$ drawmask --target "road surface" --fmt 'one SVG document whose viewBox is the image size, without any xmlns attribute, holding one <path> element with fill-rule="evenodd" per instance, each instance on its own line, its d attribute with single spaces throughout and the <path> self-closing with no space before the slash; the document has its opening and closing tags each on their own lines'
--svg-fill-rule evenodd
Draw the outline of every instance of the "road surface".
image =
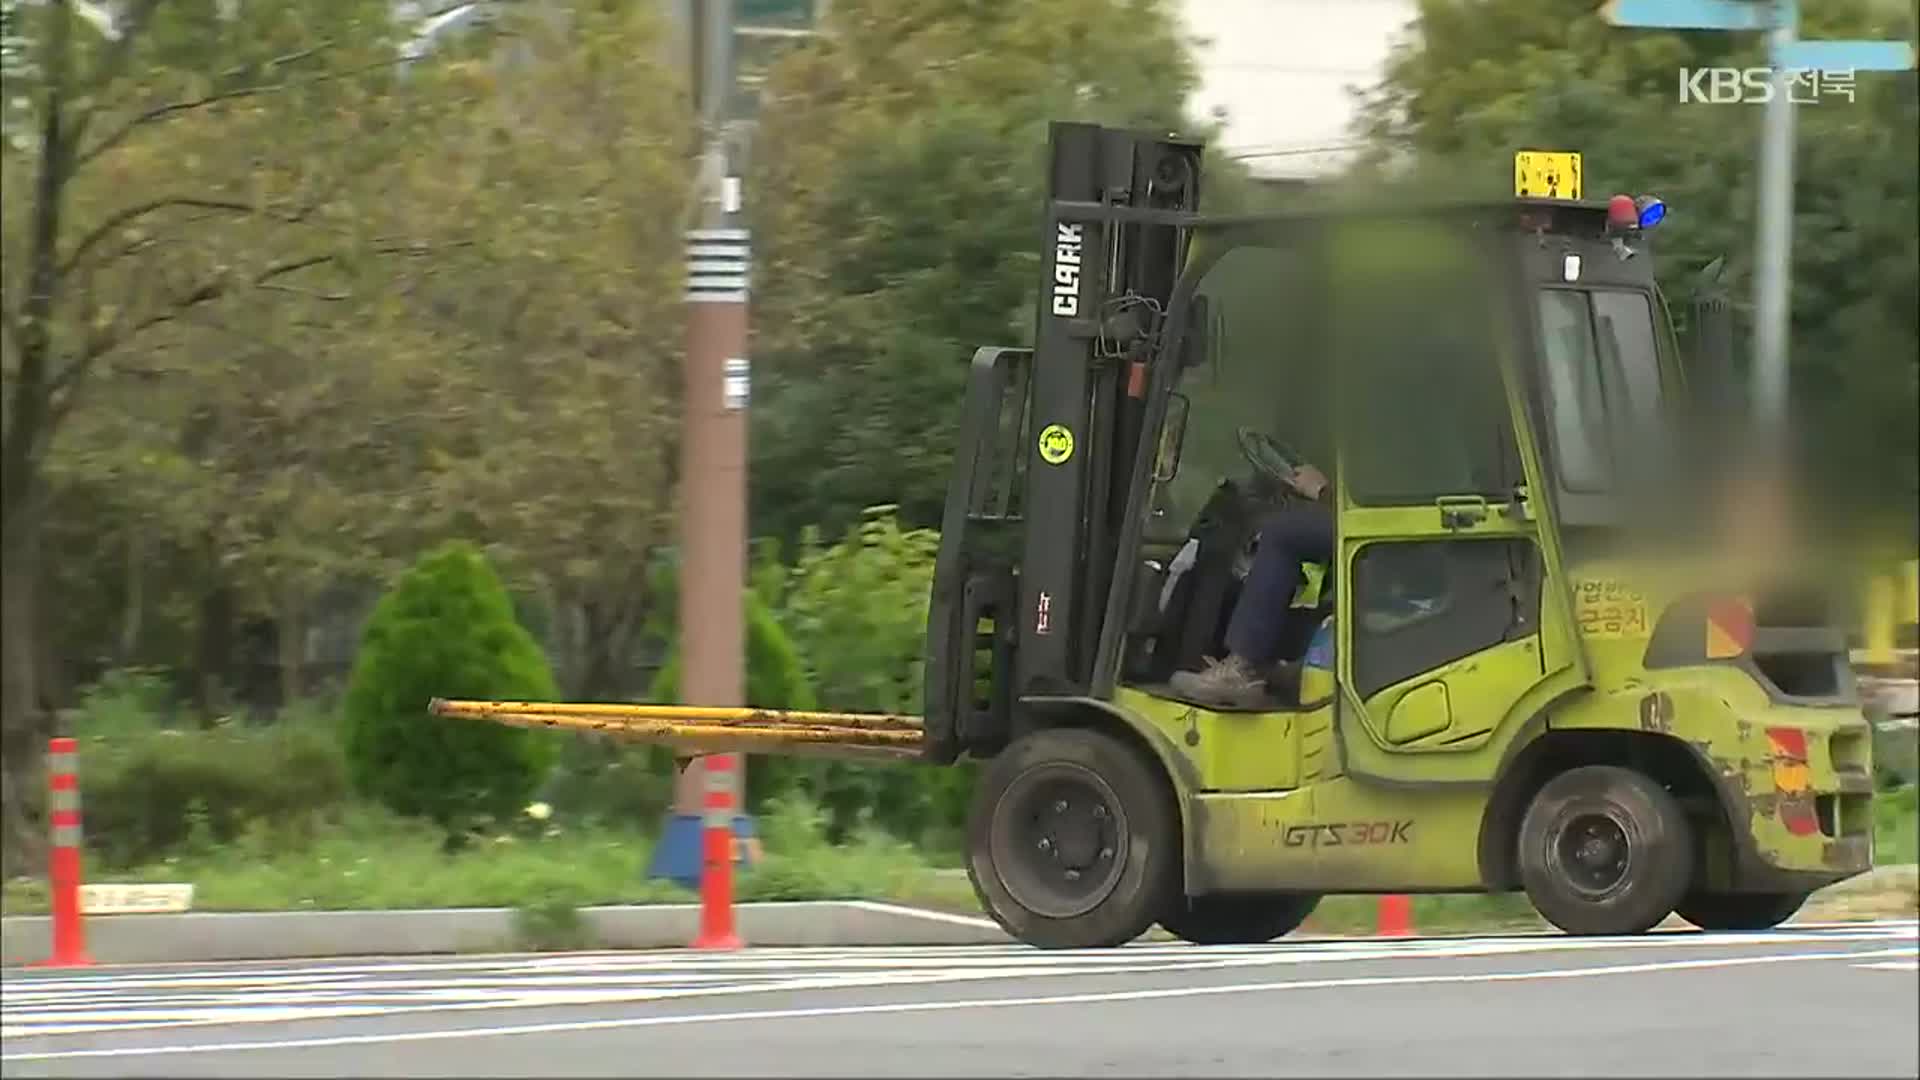
<svg viewBox="0 0 1920 1080">
<path fill-rule="evenodd" d="M 1915 1018 L 1920 1012 L 1916 923 L 1907 921 L 1742 935 L 1678 932 L 1607 941 L 1549 936 L 1351 941 L 1293 940 L 1249 948 L 1148 944 L 1101 952 L 1048 953 L 1017 947 L 749 950 L 728 955 L 658 952 L 132 967 L 73 972 L 7 971 L 0 987 L 0 1058 L 6 1076 L 549 1076 L 554 1075 L 1007 1076 L 1417 1075 L 1910 1076 L 1920 1074 Z"/>
</svg>

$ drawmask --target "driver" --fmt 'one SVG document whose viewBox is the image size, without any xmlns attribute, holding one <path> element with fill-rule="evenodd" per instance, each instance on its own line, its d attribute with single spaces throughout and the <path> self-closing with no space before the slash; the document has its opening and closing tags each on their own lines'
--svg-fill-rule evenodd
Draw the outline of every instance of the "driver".
<svg viewBox="0 0 1920 1080">
<path fill-rule="evenodd" d="M 1335 540 L 1335 520 L 1331 507 L 1321 499 L 1329 485 L 1324 473 L 1310 463 L 1295 467 L 1287 483 L 1308 500 L 1284 505 L 1263 517 L 1257 530 L 1258 542 L 1253 562 L 1231 616 L 1225 639 L 1228 655 L 1221 662 L 1208 658 L 1206 671 L 1174 673 L 1169 686 L 1178 694 L 1199 702 L 1232 707 L 1257 707 L 1266 700 L 1265 675 L 1277 659 L 1287 614 L 1300 583 L 1302 562 L 1330 562 Z"/>
</svg>

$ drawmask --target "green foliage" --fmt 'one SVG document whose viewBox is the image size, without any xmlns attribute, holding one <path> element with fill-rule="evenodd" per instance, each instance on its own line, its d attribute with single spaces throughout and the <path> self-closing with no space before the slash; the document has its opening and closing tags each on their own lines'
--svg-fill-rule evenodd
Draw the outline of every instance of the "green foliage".
<svg viewBox="0 0 1920 1080">
<path fill-rule="evenodd" d="M 1680 67 L 1763 65 L 1763 43 L 1754 35 L 1661 32 L 1611 27 L 1588 0 L 1420 0 L 1416 23 L 1395 51 L 1366 106 L 1362 125 L 1375 150 L 1367 172 L 1402 170 L 1455 186 L 1466 176 L 1483 192 L 1503 197 L 1511 152 L 1528 146 L 1582 151 L 1587 197 L 1656 191 L 1672 210 L 1652 241 L 1676 309 L 1686 301 L 1685 279 L 1723 254 L 1737 323 L 1749 323 L 1756 204 L 1758 108 L 1676 102 Z M 1920 430 L 1920 191 L 1915 188 L 1920 115 L 1909 78 L 1863 71 L 1856 79 L 1856 101 L 1834 98 L 1798 107 L 1792 283 L 1792 392 L 1795 420 L 1803 427 L 1828 522 L 1862 522 L 1911 546 L 1920 512 L 1920 466 L 1912 451 Z M 1914 5 L 1837 0 L 1807 7 L 1803 31 L 1809 38 L 1914 39 Z"/>
<path fill-rule="evenodd" d="M 516 947 L 529 951 L 575 951 L 591 947 L 591 932 L 580 910 L 569 901 L 553 898 L 527 904 L 515 909 L 513 917 L 513 931 Z"/>
<path fill-rule="evenodd" d="M 172 688 L 165 672 L 151 668 L 112 669 L 80 693 L 74 734 L 83 738 L 94 737 L 105 738 L 147 733 L 170 725 L 173 718 Z"/>
<path fill-rule="evenodd" d="M 757 593 L 750 590 L 743 595 L 746 660 L 746 704 L 752 707 L 806 709 L 816 708 L 816 698 L 794 643 Z M 679 701 L 680 655 L 676 645 L 669 653 L 649 691 L 649 699 L 659 704 Z"/>
<path fill-rule="evenodd" d="M 551 699 L 557 694 L 544 656 L 515 618 L 507 593 L 485 557 L 471 545 L 455 542 L 440 546 L 421 559 L 379 603 L 366 626 L 345 703 L 345 737 L 348 759 L 356 788 L 399 813 L 425 817 L 446 828 L 465 828 L 479 818 L 505 819 L 519 811 L 551 765 L 557 747 L 553 735 L 499 725 L 433 717 L 425 709 L 432 698 Z"/>
<path fill-rule="evenodd" d="M 825 22 L 831 33 L 787 50 L 768 72 L 749 181 L 756 236 L 756 388 L 752 503 L 757 531 L 792 538 L 808 523 L 837 534 L 872 503 L 895 501 L 907 522 L 937 521 L 967 359 L 979 344 L 1019 344 L 1030 335 L 1041 240 L 1034 214 L 1042 196 L 1046 123 L 1055 119 L 1100 120 L 1152 128 L 1177 127 L 1194 74 L 1170 5 L 1159 0 L 1062 0 L 1044 5 L 1002 0 L 957 5 L 939 0 L 835 0 Z"/>
<path fill-rule="evenodd" d="M 932 530 L 902 528 L 894 506 L 868 507 L 861 521 L 830 547 L 820 544 L 817 530 L 805 531 L 796 565 L 786 580 L 780 616 L 807 662 L 807 672 L 824 707 L 832 710 L 918 713 L 923 683 L 925 623 L 939 538 Z"/>
<path fill-rule="evenodd" d="M 822 546 L 813 530 L 804 534 L 798 561 L 783 583 L 781 616 L 802 656 L 823 708 L 838 711 L 916 714 L 921 711 L 926 616 L 939 537 L 931 531 L 903 529 L 892 506 L 869 507 L 861 521 L 832 546 Z M 794 760 L 780 764 L 790 784 L 826 808 L 828 835 L 837 842 L 848 839 L 866 822 L 914 840 L 950 846 L 964 816 L 974 770 L 913 764 L 863 764 Z"/>
<path fill-rule="evenodd" d="M 1920 786 L 1910 783 L 1903 786 L 1878 793 L 1875 800 L 1875 862 L 1879 865 L 1914 863 L 1920 856 Z"/>
<path fill-rule="evenodd" d="M 763 708 L 814 709 L 819 703 L 794 641 L 773 614 L 760 591 L 750 588 L 742 598 L 745 608 L 747 705 Z M 746 796 L 749 809 L 757 811 L 772 794 L 787 789 L 806 766 L 789 757 L 755 758 L 747 772 Z M 649 692 L 649 700 L 660 703 L 679 702 L 680 657 L 676 646 L 668 655 Z M 671 759 L 665 752 L 655 752 L 651 758 L 654 776 L 671 776 Z M 677 592 L 668 594 L 677 602 Z"/>
<path fill-rule="evenodd" d="M 868 829 L 840 843 L 832 842 L 825 812 L 803 793 L 791 790 L 770 800 L 763 814 L 765 856 L 741 882 L 739 896 L 744 902 L 866 898 L 875 895 L 897 895 L 925 872 L 926 864 L 910 846 L 879 830 Z"/>
<path fill-rule="evenodd" d="M 262 730 L 224 729 L 191 732 L 121 728 L 110 737 L 86 738 L 81 749 L 87 842 L 91 851 L 109 867 L 125 867 L 175 855 L 212 852 L 251 833 L 271 838 L 271 842 L 298 845 L 344 806 L 348 791 L 344 757 L 332 734 L 303 726 Z"/>
</svg>

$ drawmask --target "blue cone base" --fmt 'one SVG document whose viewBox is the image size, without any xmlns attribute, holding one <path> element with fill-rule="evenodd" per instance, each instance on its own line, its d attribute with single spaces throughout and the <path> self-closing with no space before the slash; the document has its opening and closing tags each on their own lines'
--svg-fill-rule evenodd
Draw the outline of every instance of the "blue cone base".
<svg viewBox="0 0 1920 1080">
<path fill-rule="evenodd" d="M 669 818 L 649 864 L 646 875 L 650 879 L 670 880 L 688 889 L 698 889 L 703 865 L 703 821 L 699 815 L 675 815 Z M 758 862 L 759 848 L 753 818 L 743 814 L 734 817 L 732 830 L 736 841 L 734 863 L 736 869 Z"/>
</svg>

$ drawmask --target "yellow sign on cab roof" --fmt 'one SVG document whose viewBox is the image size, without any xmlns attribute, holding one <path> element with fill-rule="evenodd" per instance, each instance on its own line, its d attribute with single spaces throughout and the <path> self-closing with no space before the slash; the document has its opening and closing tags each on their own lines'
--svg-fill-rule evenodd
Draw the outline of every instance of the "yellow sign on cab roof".
<svg viewBox="0 0 1920 1080">
<path fill-rule="evenodd" d="M 1582 196 L 1582 163 L 1580 153 L 1528 150 L 1521 150 L 1514 155 L 1514 192 L 1517 197 L 1578 201 Z"/>
</svg>

